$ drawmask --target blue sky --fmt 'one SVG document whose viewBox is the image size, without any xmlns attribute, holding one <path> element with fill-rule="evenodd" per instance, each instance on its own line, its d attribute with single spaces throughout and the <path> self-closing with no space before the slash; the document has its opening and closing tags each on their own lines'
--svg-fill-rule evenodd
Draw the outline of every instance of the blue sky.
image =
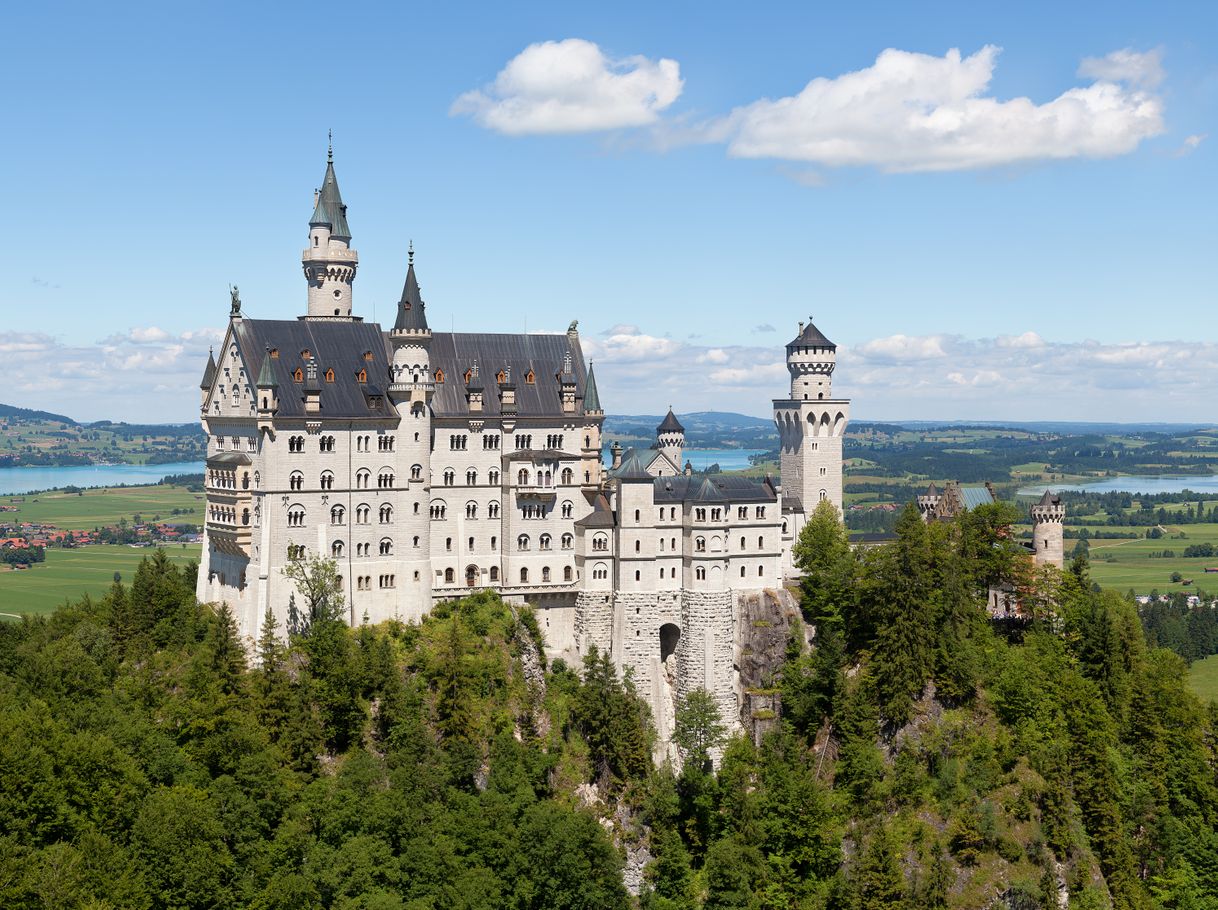
<svg viewBox="0 0 1218 910">
<path fill-rule="evenodd" d="M 578 319 L 611 412 L 728 409 L 764 415 L 785 384 L 780 348 L 807 314 L 842 348 L 835 388 L 854 398 L 856 419 L 1209 419 L 1218 366 L 1215 170 L 1218 8 L 1213 4 L 792 4 L 436 5 L 214 4 L 26 5 L 6 13 L 6 131 L 0 152 L 11 216 L 7 281 L 0 285 L 0 351 L 21 376 L 0 400 L 92 418 L 192 420 L 205 350 L 225 324 L 228 282 L 239 284 L 248 314 L 289 319 L 305 309 L 299 258 L 332 127 L 337 170 L 361 263 L 354 299 L 357 313 L 385 321 L 399 293 L 410 239 L 434 328 L 555 331 Z"/>
</svg>

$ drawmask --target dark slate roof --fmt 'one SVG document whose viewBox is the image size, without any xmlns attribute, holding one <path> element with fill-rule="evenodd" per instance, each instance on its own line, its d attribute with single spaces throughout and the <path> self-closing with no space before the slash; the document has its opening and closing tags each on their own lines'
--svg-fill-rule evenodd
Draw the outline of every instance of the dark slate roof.
<svg viewBox="0 0 1218 910">
<path fill-rule="evenodd" d="M 670 433 L 684 433 L 684 428 L 677 419 L 671 407 L 670 407 L 666 416 L 656 429 L 657 434 Z"/>
<path fill-rule="evenodd" d="M 810 320 L 799 334 L 786 347 L 797 347 L 801 346 L 816 347 L 826 347 L 836 351 L 836 345 L 827 338 Z"/>
<path fill-rule="evenodd" d="M 348 241 L 352 238 L 346 218 L 346 207 L 342 201 L 334 170 L 332 157 L 328 161 L 322 186 L 319 192 L 314 212 L 309 225 L 326 225 L 330 227 L 331 236 L 337 239 Z"/>
<path fill-rule="evenodd" d="M 1061 501 L 1060 498 L 1047 489 L 1037 504 L 1040 506 L 1054 506 L 1059 505 Z"/>
<path fill-rule="evenodd" d="M 214 381 L 217 370 L 217 366 L 213 354 L 209 349 L 209 358 L 206 366 L 204 375 L 199 388 L 204 391 L 210 391 L 212 385 Z"/>
<path fill-rule="evenodd" d="M 660 503 L 695 502 L 769 503 L 777 501 L 777 494 L 772 483 L 736 475 L 721 475 L 694 474 L 654 478 L 654 501 Z"/>
<path fill-rule="evenodd" d="M 609 473 L 616 479 L 629 481 L 652 480 L 652 476 L 646 469 L 636 450 L 630 449 L 619 467 Z"/>
<path fill-rule="evenodd" d="M 209 465 L 248 465 L 252 463 L 250 457 L 242 453 L 232 452 L 220 452 L 207 457 L 206 462 Z"/>
<path fill-rule="evenodd" d="M 588 368 L 588 372 L 583 402 L 584 411 L 598 411 L 602 410 L 600 402 L 593 369 L 591 362 Z"/>
<path fill-rule="evenodd" d="M 393 327 L 396 330 L 426 331 L 428 327 L 425 314 L 425 305 L 422 300 L 412 260 L 409 265 L 401 297 L 399 301 L 396 320 Z"/>
<path fill-rule="evenodd" d="M 234 322 L 234 334 L 245 362 L 251 365 L 264 359 L 270 364 L 271 378 L 280 388 L 278 417 L 304 417 L 304 386 L 292 380 L 295 368 L 307 370 L 308 364 L 301 356 L 301 351 L 310 350 L 320 374 L 330 367 L 335 371 L 335 383 L 320 382 L 321 418 L 382 418 L 395 416 L 396 411 L 377 386 L 390 375 L 386 339 L 377 325 L 354 321 L 258 320 L 245 318 Z M 356 374 L 363 368 L 372 386 L 359 384 Z M 369 406 L 369 391 L 380 397 L 374 408 Z M 271 358 L 266 353 L 267 348 L 278 349 L 279 358 Z M 264 379 L 260 372 L 258 385 L 263 385 Z M 365 360 L 365 352 L 370 352 L 371 360 Z"/>
<path fill-rule="evenodd" d="M 572 370 L 578 389 L 586 384 L 586 368 L 578 339 L 573 340 L 564 335 L 465 333 L 434 333 L 430 348 L 431 366 L 444 370 L 445 382 L 436 384 L 432 407 L 436 417 L 463 417 L 470 414 L 463 375 L 477 361 L 482 380 L 486 387 L 481 414 L 486 417 L 498 417 L 501 413 L 499 386 L 496 380 L 501 369 L 510 368 L 510 377 L 516 391 L 516 414 L 517 418 L 572 416 L 563 414 L 560 375 L 565 354 L 570 350 L 572 357 Z M 534 383 L 526 382 L 530 369 L 534 374 Z"/>
<path fill-rule="evenodd" d="M 932 481 L 929 486 L 925 495 L 928 496 L 935 496 L 939 495 L 937 488 L 934 482 Z"/>
</svg>

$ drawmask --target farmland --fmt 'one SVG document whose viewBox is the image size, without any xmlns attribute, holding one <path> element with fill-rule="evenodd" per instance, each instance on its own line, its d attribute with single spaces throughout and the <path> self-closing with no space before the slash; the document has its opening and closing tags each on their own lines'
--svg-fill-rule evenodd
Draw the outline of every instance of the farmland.
<svg viewBox="0 0 1218 910">
<path fill-rule="evenodd" d="M 152 554 L 152 548 L 139 548 L 115 545 L 95 545 L 76 549 L 48 548 L 45 562 L 22 571 L 0 568 L 0 612 L 8 617 L 24 613 L 49 613 L 66 601 L 76 599 L 86 593 L 96 597 L 102 595 L 112 585 L 114 573 L 118 572 L 125 583 L 130 582 L 141 559 Z M 201 552 L 199 544 L 168 546 L 165 553 L 176 563 L 183 564 L 198 560 Z"/>
<path fill-rule="evenodd" d="M 147 521 L 156 519 L 167 521 L 174 520 L 189 524 L 201 524 L 204 505 L 203 493 L 191 493 L 183 486 L 159 484 L 133 487 L 86 489 L 78 493 L 60 491 L 20 496 L 7 496 L 0 498 L 0 505 L 15 507 L 18 511 L 0 513 L 0 525 L 28 522 L 53 525 L 66 530 L 89 529 L 115 524 L 122 518 L 131 523 L 136 515 Z M 176 508 L 180 514 L 172 514 Z"/>
<path fill-rule="evenodd" d="M 1218 702 L 1218 655 L 1212 655 L 1204 659 L 1196 661 L 1191 665 L 1188 677 L 1189 684 L 1196 695 L 1204 701 L 1213 701 Z"/>
</svg>

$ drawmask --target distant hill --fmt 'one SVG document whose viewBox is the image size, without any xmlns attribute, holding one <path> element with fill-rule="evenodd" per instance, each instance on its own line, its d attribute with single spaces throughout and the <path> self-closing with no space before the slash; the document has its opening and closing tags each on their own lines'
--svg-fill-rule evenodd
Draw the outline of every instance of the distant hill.
<svg viewBox="0 0 1218 910">
<path fill-rule="evenodd" d="M 739 447 L 746 448 L 767 448 L 776 437 L 773 421 L 736 413 L 711 411 L 684 413 L 676 415 L 684 427 L 687 445 L 697 448 Z M 640 439 L 651 440 L 655 435 L 655 429 L 665 415 L 606 415 L 604 429 L 610 439 L 636 440 Z"/>
<path fill-rule="evenodd" d="M 66 416 L 44 411 L 28 409 L 4 404 L 0 404 L 0 417 L 7 418 L 15 418 L 27 420 L 41 420 L 61 423 L 73 426 L 77 425 L 75 421 Z"/>
</svg>

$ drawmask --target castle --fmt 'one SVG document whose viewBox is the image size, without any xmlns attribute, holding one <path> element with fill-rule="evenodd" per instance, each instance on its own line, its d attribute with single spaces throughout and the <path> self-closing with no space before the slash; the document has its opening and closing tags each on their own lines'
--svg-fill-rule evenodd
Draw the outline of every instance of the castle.
<svg viewBox="0 0 1218 910">
<path fill-rule="evenodd" d="M 695 473 L 683 462 L 684 430 L 670 408 L 651 449 L 615 452 L 611 469 L 602 464 L 603 409 L 591 365 L 586 363 L 575 321 L 564 334 L 433 333 L 410 252 L 395 321 L 388 331 L 355 315 L 352 291 L 359 264 L 330 152 L 301 260 L 308 294 L 306 315 L 288 320 L 247 319 L 235 289 L 223 344 L 209 359 L 201 385 L 201 420 L 207 436 L 205 545 L 197 592 L 200 601 L 228 602 L 247 641 L 256 640 L 268 607 L 283 625 L 296 590 L 281 570 L 293 560 L 320 553 L 336 561 L 350 623 L 418 620 L 439 601 L 490 587 L 510 602 L 534 604 L 551 655 L 576 661 L 595 646 L 632 674 L 655 714 L 662 742 L 669 737 L 674 698 L 699 687 L 711 691 L 733 728 L 739 717 L 738 655 L 742 597 L 779 589 L 794 570 L 790 551 L 809 513 L 822 499 L 842 508 L 842 447 L 850 402 L 831 397 L 837 347 L 809 322 L 786 347 L 790 394 L 772 403 L 780 440 L 782 482 Z"/>
</svg>

